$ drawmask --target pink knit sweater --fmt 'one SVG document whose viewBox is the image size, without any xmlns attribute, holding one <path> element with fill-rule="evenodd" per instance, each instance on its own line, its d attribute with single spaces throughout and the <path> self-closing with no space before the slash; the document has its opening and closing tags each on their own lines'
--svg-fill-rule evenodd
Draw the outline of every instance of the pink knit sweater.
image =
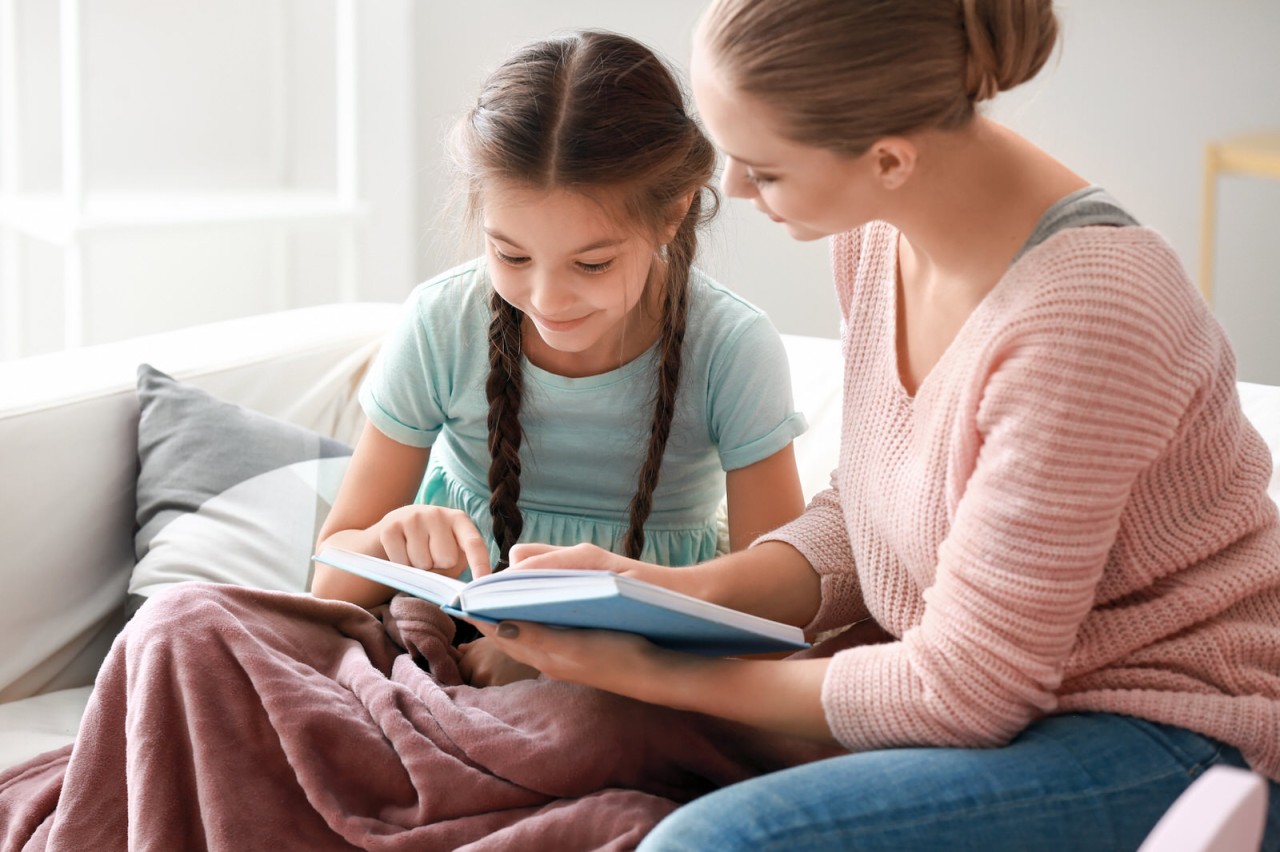
<svg viewBox="0 0 1280 852">
<path fill-rule="evenodd" d="M 870 616 L 901 641 L 840 652 L 833 660 L 822 693 L 833 734 L 853 751 L 905 745 L 980 746 L 1004 744 L 1038 716 L 1073 711 L 1115 712 L 1190 728 L 1238 747 L 1259 772 L 1280 780 L 1280 519 L 1266 491 L 1271 465 L 1268 449 L 1240 411 L 1230 346 L 1162 237 L 1147 228 L 1087 227 L 1062 231 L 1021 258 L 981 303 L 912 398 L 899 381 L 895 340 L 897 231 L 881 222 L 835 238 L 832 259 L 843 313 L 844 417 L 839 463 L 829 490 L 817 496 L 801 518 L 767 537 L 797 546 L 822 577 L 822 605 L 810 628 L 819 631 Z"/>
</svg>

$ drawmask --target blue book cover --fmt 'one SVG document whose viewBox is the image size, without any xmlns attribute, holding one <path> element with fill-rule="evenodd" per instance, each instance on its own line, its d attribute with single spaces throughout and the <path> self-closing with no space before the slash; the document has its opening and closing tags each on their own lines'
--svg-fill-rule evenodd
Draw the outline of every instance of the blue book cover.
<svg viewBox="0 0 1280 852">
<path fill-rule="evenodd" d="M 564 627 L 607 629 L 640 634 L 662 647 L 715 656 L 798 650 L 809 646 L 799 628 L 716 605 L 664 588 L 605 571 L 573 570 L 509 570 L 479 578 L 468 583 L 363 554 L 327 547 L 314 559 L 438 604 L 451 614 L 488 621 L 524 620 Z"/>
</svg>

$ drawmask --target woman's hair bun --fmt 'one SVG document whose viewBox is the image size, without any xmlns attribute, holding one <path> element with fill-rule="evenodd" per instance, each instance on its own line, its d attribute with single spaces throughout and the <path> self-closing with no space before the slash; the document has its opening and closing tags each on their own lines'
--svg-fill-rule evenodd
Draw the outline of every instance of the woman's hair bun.
<svg viewBox="0 0 1280 852">
<path fill-rule="evenodd" d="M 1033 78 L 1047 61 L 1057 42 L 1059 31 L 1051 0 L 960 0 L 968 48 L 965 85 L 968 96 L 975 102 L 990 99 L 1000 92 L 1011 89 Z"/>
</svg>

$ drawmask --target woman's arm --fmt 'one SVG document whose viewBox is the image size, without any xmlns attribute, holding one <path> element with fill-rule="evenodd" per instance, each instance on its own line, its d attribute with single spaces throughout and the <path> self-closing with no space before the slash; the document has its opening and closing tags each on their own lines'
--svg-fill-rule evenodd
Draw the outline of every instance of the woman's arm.
<svg viewBox="0 0 1280 852">
<path fill-rule="evenodd" d="M 730 547 L 733 552 L 743 550 L 760 535 L 775 529 L 799 516 L 804 508 L 804 499 L 795 460 L 793 445 L 789 443 L 785 447 L 767 458 L 746 467 L 729 471 L 726 476 L 726 483 Z"/>
<path fill-rule="evenodd" d="M 479 631 L 492 638 L 501 651 L 553 678 L 580 683 L 658 705 L 699 712 L 770 730 L 835 743 L 825 716 L 822 700 L 822 685 L 830 659 L 770 660 L 743 660 L 710 658 L 661 649 L 638 637 L 622 633 L 588 630 L 562 630 L 525 622 L 505 622 L 501 625 L 477 624 Z"/>
</svg>

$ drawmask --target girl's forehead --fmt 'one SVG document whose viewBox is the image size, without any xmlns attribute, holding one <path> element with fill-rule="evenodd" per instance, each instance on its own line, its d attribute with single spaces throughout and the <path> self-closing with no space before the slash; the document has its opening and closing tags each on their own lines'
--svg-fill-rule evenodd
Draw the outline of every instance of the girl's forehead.
<svg viewBox="0 0 1280 852">
<path fill-rule="evenodd" d="M 497 184 L 484 191 L 481 206 L 482 217 L 486 231 L 502 225 L 537 231 L 574 230 L 579 237 L 583 231 L 623 240 L 637 229 L 628 221 L 622 194 L 616 190 L 604 189 L 589 192 L 556 188 L 549 189 L 513 184 Z"/>
</svg>

